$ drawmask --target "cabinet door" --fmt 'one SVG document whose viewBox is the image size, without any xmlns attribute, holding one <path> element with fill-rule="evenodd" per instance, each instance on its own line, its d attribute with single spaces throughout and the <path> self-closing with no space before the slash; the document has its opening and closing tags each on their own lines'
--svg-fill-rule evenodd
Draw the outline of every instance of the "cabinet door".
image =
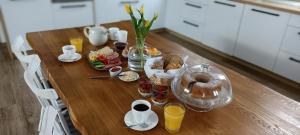
<svg viewBox="0 0 300 135">
<path fill-rule="evenodd" d="M 281 50 L 285 51 L 292 54 L 299 55 L 300 57 L 300 28 L 292 27 L 288 27 L 286 32 L 285 37 L 283 40 L 281 47 Z"/>
<path fill-rule="evenodd" d="M 116 22 L 124 20 L 129 20 L 130 18 L 130 16 L 126 13 L 124 8 L 125 4 L 129 4 L 133 6 L 133 8 L 137 8 L 140 6 L 141 2 L 141 0 L 95 0 L 96 21 L 97 24 L 101 24 L 105 23 Z"/>
<path fill-rule="evenodd" d="M 167 6 L 165 20 L 165 27 L 176 32 L 179 32 L 180 30 L 181 21 L 182 19 L 180 17 L 180 13 L 178 11 L 179 8 L 180 10 L 183 3 L 183 0 L 167 0 Z"/>
<path fill-rule="evenodd" d="M 252 6 L 246 6 L 241 26 L 236 47 L 235 50 L 234 55 L 242 59 L 262 67 L 271 71 L 275 61 L 275 60 L 279 50 L 281 41 L 282 41 L 285 30 L 287 28 L 288 20 L 290 15 L 287 13 L 268 9 Z"/>
<path fill-rule="evenodd" d="M 204 29 L 204 34 L 203 43 L 211 47 L 230 55 L 233 55 L 234 48 L 236 43 L 237 36 L 243 11 L 244 5 L 240 3 L 224 0 L 214 0 L 209 3 L 209 5 L 206 17 L 206 25 Z"/>
<path fill-rule="evenodd" d="M 85 26 L 94 24 L 93 19 L 93 11 L 92 2 L 70 2 L 66 3 L 57 3 L 53 4 L 54 22 L 56 28 L 69 28 L 74 27 Z"/>
<path fill-rule="evenodd" d="M 201 3 L 202 2 L 196 2 L 188 0 L 169 0 L 167 4 L 168 5 L 167 9 L 166 20 L 165 19 L 166 24 L 165 24 L 167 28 L 180 34 L 184 35 L 197 41 L 201 41 L 201 39 L 203 36 L 204 16 L 206 8 L 206 5 Z M 177 10 L 181 10 L 180 12 Z"/>
<path fill-rule="evenodd" d="M 274 67 L 274 72 L 286 77 L 299 83 L 300 83 L 300 57 L 295 55 L 289 54 L 281 51 L 278 56 L 278 58 L 275 66 Z"/>
<path fill-rule="evenodd" d="M 154 23 L 151 29 L 161 28 L 164 27 L 165 14 L 166 0 L 143 0 L 142 2 L 141 0 L 141 5 L 144 5 L 145 9 L 145 18 L 148 19 L 152 19 L 155 13 L 157 13 L 159 14 L 158 18 Z"/>
<path fill-rule="evenodd" d="M 28 1 L 12 1 L 4 2 L 2 6 L 3 19 L 5 23 L 6 28 L 5 28 L 8 33 L 8 37 L 11 44 L 17 35 L 23 35 L 28 32 L 40 31 L 44 30 L 48 30 L 53 28 L 53 16 L 50 1 L 46 0 L 38 0 L 30 1 L 26 0 Z"/>
</svg>

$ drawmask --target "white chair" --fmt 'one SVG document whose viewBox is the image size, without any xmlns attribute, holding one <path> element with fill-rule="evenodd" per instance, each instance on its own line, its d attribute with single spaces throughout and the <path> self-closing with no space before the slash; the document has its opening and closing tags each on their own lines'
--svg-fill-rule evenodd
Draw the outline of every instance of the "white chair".
<svg viewBox="0 0 300 135">
<path fill-rule="evenodd" d="M 20 62 L 22 66 L 25 70 L 27 69 L 29 64 L 31 61 L 31 56 L 27 54 L 28 49 L 26 47 L 25 41 L 23 37 L 19 35 L 17 37 L 12 45 L 12 50 L 15 55 Z M 44 78 L 40 68 L 38 68 L 38 70 L 36 74 L 38 75 L 38 79 L 40 80 L 42 84 L 41 87 L 46 88 L 50 88 L 50 86 L 46 79 Z"/>
<path fill-rule="evenodd" d="M 18 59 L 25 70 L 27 69 L 29 65 L 32 60 L 33 55 L 28 55 L 27 53 L 28 49 L 27 49 L 25 41 L 23 37 L 19 35 L 15 40 L 13 45 L 12 48 L 13 51 L 17 58 Z M 50 84 L 48 82 L 44 77 L 41 71 L 41 70 L 40 66 L 39 66 L 36 73 L 36 81 L 40 81 L 41 82 L 37 84 L 38 88 L 44 89 L 45 88 L 51 88 Z M 53 104 L 55 107 L 56 108 L 66 108 L 62 101 L 60 100 L 55 101 L 57 102 L 53 102 Z"/>
<path fill-rule="evenodd" d="M 17 58 L 21 63 L 22 67 L 25 69 L 27 68 L 30 61 L 31 60 L 26 57 L 27 55 L 27 51 L 28 51 L 25 47 L 25 42 L 22 36 L 17 36 L 17 37 L 14 41 L 14 43 L 13 43 L 11 48 L 13 53 L 14 53 Z"/>
<path fill-rule="evenodd" d="M 39 133 L 39 135 L 60 135 L 61 133 L 58 129 L 56 125 L 56 120 L 58 116 L 58 113 L 56 109 L 51 106 L 47 106 L 46 108 L 45 106 L 44 113 L 43 117 L 44 121 L 42 121 L 41 125 L 41 129 Z"/>
<path fill-rule="evenodd" d="M 31 63 L 30 61 L 28 68 L 27 68 L 24 73 L 24 77 L 25 81 L 32 91 L 37 97 L 42 107 L 41 111 L 41 115 L 39 127 L 39 131 L 41 131 L 42 127 L 42 123 L 48 120 L 44 118 L 46 117 L 47 119 L 45 112 L 45 108 L 49 106 L 53 106 L 58 113 L 58 121 L 57 121 L 61 126 L 64 132 L 68 135 L 70 134 L 70 129 L 68 124 L 64 116 L 66 116 L 68 112 L 67 111 L 66 109 L 60 108 L 60 107 L 57 102 L 59 101 L 58 98 L 59 98 L 57 94 L 54 89 L 50 88 L 42 88 L 41 85 L 42 85 L 36 73 L 40 67 L 40 63 L 41 61 L 37 55 L 30 55 L 31 59 Z"/>
</svg>

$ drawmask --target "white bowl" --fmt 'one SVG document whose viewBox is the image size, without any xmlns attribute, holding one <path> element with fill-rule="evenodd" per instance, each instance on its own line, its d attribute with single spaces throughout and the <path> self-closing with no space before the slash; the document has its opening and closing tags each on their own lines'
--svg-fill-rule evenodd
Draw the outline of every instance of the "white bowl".
<svg viewBox="0 0 300 135">
<path fill-rule="evenodd" d="M 116 66 L 111 68 L 110 67 L 109 72 L 111 77 L 115 77 L 116 76 L 122 72 L 122 67 L 120 66 Z M 113 72 L 112 73 L 112 68 L 113 70 L 114 68 L 118 68 L 121 70 Z"/>
</svg>

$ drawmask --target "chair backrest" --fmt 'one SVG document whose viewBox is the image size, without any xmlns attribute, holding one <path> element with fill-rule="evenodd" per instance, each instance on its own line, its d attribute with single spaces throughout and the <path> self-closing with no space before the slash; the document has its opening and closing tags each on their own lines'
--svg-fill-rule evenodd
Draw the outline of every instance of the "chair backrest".
<svg viewBox="0 0 300 135">
<path fill-rule="evenodd" d="M 42 106 L 45 107 L 50 104 L 48 100 L 54 100 L 58 99 L 58 96 L 54 89 L 48 88 L 44 89 L 38 75 L 37 74 L 38 70 L 40 67 L 40 60 L 38 56 L 36 55 L 31 55 L 32 59 L 28 67 L 25 71 L 24 73 L 24 77 L 25 81 L 32 91 L 38 98 Z"/>
<path fill-rule="evenodd" d="M 55 132 L 55 127 L 56 119 L 58 115 L 57 109 L 56 111 L 52 106 L 47 106 L 46 108 L 45 106 L 43 118 L 44 119 L 41 124 L 41 129 L 39 134 L 42 135 L 55 135 L 54 130 Z"/>
<path fill-rule="evenodd" d="M 25 70 L 27 68 L 30 61 L 31 60 L 30 57 L 26 57 L 28 56 L 26 51 L 28 51 L 25 47 L 25 41 L 22 36 L 19 35 L 14 41 L 14 43 L 12 45 L 12 51 L 20 62 L 21 62 L 21 64 Z"/>
<path fill-rule="evenodd" d="M 30 63 L 31 61 L 32 63 L 32 56 L 27 54 L 28 49 L 26 49 L 26 46 L 24 38 L 20 35 L 15 39 L 13 46 L 12 45 L 12 50 L 15 55 L 20 62 L 22 66 L 25 70 L 27 69 Z M 40 67 L 39 67 L 36 74 L 38 75 L 38 77 L 42 83 L 43 88 L 49 88 L 49 86 L 47 82 L 44 78 L 41 71 Z"/>
</svg>

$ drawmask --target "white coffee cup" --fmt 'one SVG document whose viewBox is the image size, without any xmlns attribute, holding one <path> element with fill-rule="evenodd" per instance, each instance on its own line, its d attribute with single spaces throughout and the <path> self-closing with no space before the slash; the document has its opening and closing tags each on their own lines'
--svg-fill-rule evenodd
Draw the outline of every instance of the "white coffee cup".
<svg viewBox="0 0 300 135">
<path fill-rule="evenodd" d="M 74 45 L 66 45 L 62 47 L 62 50 L 66 58 L 71 58 L 73 55 L 74 57 L 74 55 L 76 51 L 76 49 Z"/>
<path fill-rule="evenodd" d="M 145 123 L 149 116 L 151 112 L 151 103 L 145 100 L 135 100 L 131 105 L 131 109 L 133 117 L 135 124 L 140 124 Z M 146 110 L 141 110 L 137 109 L 137 105 L 146 105 L 148 109 Z"/>
<path fill-rule="evenodd" d="M 128 43 L 127 42 L 128 31 L 124 30 L 120 30 L 120 32 L 119 30 L 117 35 L 118 37 L 117 41 L 118 39 L 118 42 Z"/>
<path fill-rule="evenodd" d="M 119 28 L 115 27 L 110 27 L 112 28 L 109 28 L 108 32 L 109 30 L 109 36 L 111 40 L 117 40 L 118 38 L 118 36 Z"/>
</svg>

